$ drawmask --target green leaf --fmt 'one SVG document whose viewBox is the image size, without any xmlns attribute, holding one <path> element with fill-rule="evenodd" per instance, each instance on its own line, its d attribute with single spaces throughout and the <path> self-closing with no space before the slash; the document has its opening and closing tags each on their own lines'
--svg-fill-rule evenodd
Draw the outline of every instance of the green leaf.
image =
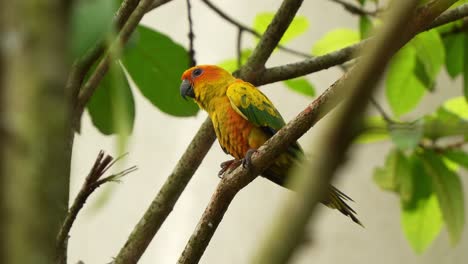
<svg viewBox="0 0 468 264">
<path fill-rule="evenodd" d="M 103 38 L 106 34 L 111 33 L 114 13 L 117 9 L 117 6 L 114 0 L 100 0 L 88 1 L 80 0 L 82 1 L 77 1 L 72 10 L 71 23 L 71 55 L 75 58 L 81 56 L 90 48 Z"/>
<path fill-rule="evenodd" d="M 396 53 L 396 55 L 391 60 L 385 82 L 386 84 L 386 94 L 390 107 L 396 116 L 400 116 L 410 111 L 417 106 L 426 91 L 423 84 L 416 76 L 414 72 L 416 65 L 416 49 L 411 45 L 406 45 Z"/>
<path fill-rule="evenodd" d="M 360 16 L 359 20 L 360 38 L 363 39 L 368 38 L 373 28 L 372 20 L 367 16 Z"/>
<path fill-rule="evenodd" d="M 443 217 L 448 229 L 452 244 L 456 244 L 460 239 L 464 225 L 464 202 L 462 186 L 459 176 L 453 171 L 448 168 L 443 161 L 436 153 L 430 150 L 426 150 L 421 154 L 425 171 L 432 179 L 433 187 L 436 193 L 442 212 Z"/>
<path fill-rule="evenodd" d="M 309 27 L 309 23 L 306 17 L 302 16 L 296 16 L 291 23 L 278 44 L 284 44 L 297 37 L 304 33 Z M 270 12 L 266 12 L 257 14 L 254 20 L 253 27 L 256 32 L 263 34 L 274 17 L 275 14 Z"/>
<path fill-rule="evenodd" d="M 283 82 L 288 88 L 294 91 L 307 96 L 314 97 L 316 93 L 315 91 L 315 87 L 305 78 L 297 78 L 293 79 L 287 80 Z"/>
<path fill-rule="evenodd" d="M 465 38 L 464 34 L 448 34 L 443 40 L 446 54 L 446 58 L 445 63 L 448 74 L 454 79 L 458 74 L 462 73 L 464 65 L 464 59 L 465 45 L 468 44 Z"/>
<path fill-rule="evenodd" d="M 468 135 L 468 122 L 456 114 L 448 110 L 444 107 L 439 107 L 436 112 L 432 115 L 424 117 L 424 136 L 431 139 L 435 140 L 439 138 L 453 136 Z M 461 98 L 463 101 L 465 99 Z"/>
<path fill-rule="evenodd" d="M 180 77 L 184 71 L 188 66 L 188 56 L 186 50 L 178 44 L 174 43 L 171 39 L 164 35 L 151 29 L 140 25 L 137 29 L 138 35 L 135 45 L 127 48 L 123 57 L 123 64 L 141 92 L 150 102 L 164 112 L 174 116 L 194 116 L 200 108 L 191 100 L 185 100 L 180 96 L 179 87 L 181 82 Z"/>
<path fill-rule="evenodd" d="M 106 135 L 115 134 L 130 134 L 133 128 L 135 113 L 135 108 L 133 95 L 128 82 L 121 67 L 116 63 L 114 63 L 109 71 L 102 80 L 87 105 L 87 108 L 94 126 L 102 133 Z"/>
<path fill-rule="evenodd" d="M 417 59 L 421 62 L 424 68 L 427 75 L 430 79 L 430 87 L 436 78 L 445 60 L 445 52 L 443 44 L 439 34 L 436 30 L 431 30 L 419 34 L 414 37 L 409 44 L 415 47 Z"/>
<path fill-rule="evenodd" d="M 389 127 L 390 133 L 392 140 L 400 150 L 411 150 L 415 148 L 419 143 L 423 136 L 423 120 L 419 120 L 410 124 L 393 124 Z"/>
<path fill-rule="evenodd" d="M 341 29 L 336 29 L 328 33 L 315 43 L 312 49 L 312 53 L 314 56 L 318 56 L 326 54 L 332 52 L 359 42 L 360 38 L 360 34 L 354 30 L 343 28 L 339 28 Z"/>
<path fill-rule="evenodd" d="M 387 156 L 385 163 L 383 167 L 378 167 L 374 170 L 374 174 L 373 178 L 377 185 L 382 189 L 399 193 L 402 200 L 405 203 L 411 200 L 413 195 L 413 183 L 411 171 L 412 167 L 408 160 L 402 152 L 396 149 L 392 149 Z"/>
<path fill-rule="evenodd" d="M 230 72 L 233 72 L 238 69 L 238 62 L 237 58 L 232 58 L 234 59 L 229 59 L 219 62 L 218 65 L 219 66 Z M 245 64 L 249 56 L 251 55 L 252 51 L 251 49 L 245 49 L 241 51 L 241 65 Z"/>
<path fill-rule="evenodd" d="M 413 195 L 411 201 L 403 204 L 401 218 L 401 222 L 404 233 L 411 246 L 415 252 L 420 253 L 424 252 L 437 236 L 440 232 L 443 223 L 442 216 L 436 195 L 433 192 L 431 179 L 424 171 L 420 160 L 412 156 L 410 159 L 412 169 L 411 171 L 414 184 Z"/>
<path fill-rule="evenodd" d="M 454 150 L 448 150 L 443 152 L 443 155 L 451 161 L 452 161 L 462 166 L 466 169 L 468 169 L 468 153 L 467 153 L 462 150 L 456 149 L 452 149 Z"/>
<path fill-rule="evenodd" d="M 468 104 L 464 98 L 460 96 L 461 97 L 456 97 L 448 100 L 444 102 L 443 107 L 447 110 L 463 119 L 468 119 Z"/>
<path fill-rule="evenodd" d="M 389 138 L 389 134 L 387 128 L 387 124 L 385 120 L 380 116 L 371 116 L 364 119 L 362 132 L 358 136 L 355 140 L 356 143 L 363 143 L 361 144 L 369 143 L 373 143 L 381 141 L 388 140 Z"/>
</svg>

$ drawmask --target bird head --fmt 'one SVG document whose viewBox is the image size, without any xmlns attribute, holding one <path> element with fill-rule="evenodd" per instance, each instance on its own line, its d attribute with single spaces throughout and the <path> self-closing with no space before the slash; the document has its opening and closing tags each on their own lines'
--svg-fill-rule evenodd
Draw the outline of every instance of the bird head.
<svg viewBox="0 0 468 264">
<path fill-rule="evenodd" d="M 185 71 L 181 77 L 182 81 L 180 88 L 180 93 L 183 98 L 190 97 L 192 98 L 203 107 L 207 102 L 216 97 L 225 96 L 227 88 L 235 79 L 229 72 L 220 67 L 213 65 L 198 65 Z"/>
</svg>

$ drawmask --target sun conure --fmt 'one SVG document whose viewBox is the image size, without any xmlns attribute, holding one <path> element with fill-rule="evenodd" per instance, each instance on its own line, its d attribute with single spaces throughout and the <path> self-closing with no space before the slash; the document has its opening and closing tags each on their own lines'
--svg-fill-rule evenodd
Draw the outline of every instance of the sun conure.
<svg viewBox="0 0 468 264">
<path fill-rule="evenodd" d="M 285 125 L 283 118 L 268 98 L 263 93 L 250 83 L 237 79 L 224 69 L 213 65 L 199 65 L 186 70 L 182 76 L 182 83 L 180 87 L 182 97 L 192 97 L 201 108 L 208 112 L 213 124 L 216 135 L 223 150 L 234 157 L 238 161 L 259 147 Z M 297 142 L 289 147 L 287 151 L 280 155 L 261 175 L 276 183 L 283 186 L 286 180 L 288 173 L 295 161 L 304 154 Z M 345 215 L 350 217 L 356 223 L 361 224 L 355 215 L 355 211 L 344 201 L 352 199 L 331 185 L 330 184 L 328 194 L 321 202 L 331 208 L 335 208 Z"/>
</svg>

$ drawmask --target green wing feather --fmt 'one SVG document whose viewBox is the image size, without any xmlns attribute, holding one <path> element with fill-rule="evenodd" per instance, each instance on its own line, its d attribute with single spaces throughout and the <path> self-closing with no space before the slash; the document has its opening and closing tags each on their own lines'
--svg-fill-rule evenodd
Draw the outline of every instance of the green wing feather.
<svg viewBox="0 0 468 264">
<path fill-rule="evenodd" d="M 263 127 L 272 129 L 271 134 L 273 134 L 286 124 L 280 114 L 267 97 L 263 93 L 250 83 L 241 81 L 237 81 L 230 85 L 227 90 L 227 95 L 235 111 L 258 127 Z"/>
</svg>

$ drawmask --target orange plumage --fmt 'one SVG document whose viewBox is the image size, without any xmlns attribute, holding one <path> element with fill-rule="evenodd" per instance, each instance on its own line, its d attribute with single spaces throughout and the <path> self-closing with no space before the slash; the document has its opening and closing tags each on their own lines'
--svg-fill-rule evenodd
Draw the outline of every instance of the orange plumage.
<svg viewBox="0 0 468 264">
<path fill-rule="evenodd" d="M 220 145 L 225 152 L 234 156 L 237 160 L 241 160 L 249 150 L 258 148 L 286 124 L 284 120 L 268 98 L 263 93 L 250 83 L 235 78 L 230 73 L 219 67 L 212 65 L 201 65 L 190 68 L 182 74 L 181 95 L 194 98 L 197 104 L 209 114 Z M 294 143 L 271 164 L 261 175 L 283 186 L 292 166 L 297 159 L 302 157 L 303 153 L 299 145 Z M 328 206 L 337 209 L 357 223 L 361 224 L 356 217 L 354 210 L 347 205 L 344 200 L 352 200 L 333 186 L 329 186 L 329 196 L 321 202 Z"/>
</svg>

